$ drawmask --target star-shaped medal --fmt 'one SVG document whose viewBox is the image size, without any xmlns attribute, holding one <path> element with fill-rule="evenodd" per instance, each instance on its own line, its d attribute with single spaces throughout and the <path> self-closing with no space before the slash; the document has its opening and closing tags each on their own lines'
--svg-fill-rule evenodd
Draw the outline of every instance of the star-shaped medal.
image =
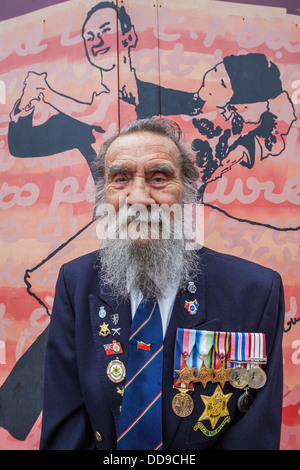
<svg viewBox="0 0 300 470">
<path fill-rule="evenodd" d="M 209 420 L 211 424 L 212 429 L 214 429 L 220 417 L 224 417 L 229 415 L 229 413 L 227 405 L 229 400 L 233 393 L 231 393 L 224 395 L 219 384 L 215 390 L 212 396 L 200 395 L 203 402 L 205 406 L 205 410 L 199 418 L 198 421 Z"/>
<path fill-rule="evenodd" d="M 195 378 L 194 373 L 196 369 L 196 367 L 189 368 L 186 363 L 186 358 L 185 361 L 183 368 L 179 370 L 175 370 L 175 371 L 179 376 L 175 385 L 176 386 L 180 386 L 180 384 L 184 384 L 187 388 L 189 387 L 190 383 L 195 381 Z"/>
<path fill-rule="evenodd" d="M 214 377 L 212 380 L 213 383 L 220 383 L 222 388 L 223 389 L 225 382 L 230 381 L 233 379 L 230 377 L 230 373 L 231 369 L 225 369 L 222 363 L 219 368 L 220 369 L 214 369 L 213 372 L 215 376 Z"/>
<path fill-rule="evenodd" d="M 206 367 L 203 360 L 203 362 L 202 365 L 200 369 L 196 369 L 195 373 L 196 373 L 197 378 L 193 380 L 195 381 L 193 382 L 201 382 L 204 388 L 205 388 L 208 382 L 213 381 L 213 370 Z"/>
</svg>

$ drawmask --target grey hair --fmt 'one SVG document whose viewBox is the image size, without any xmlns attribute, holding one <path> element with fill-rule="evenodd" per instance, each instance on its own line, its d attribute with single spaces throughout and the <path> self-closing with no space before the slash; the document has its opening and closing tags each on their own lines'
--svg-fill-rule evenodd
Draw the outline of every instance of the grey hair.
<svg viewBox="0 0 300 470">
<path fill-rule="evenodd" d="M 192 155 L 185 144 L 183 140 L 182 132 L 179 126 L 176 122 L 170 120 L 159 118 L 148 118 L 134 121 L 124 128 L 119 131 L 104 142 L 95 160 L 93 167 L 98 177 L 96 185 L 95 203 L 95 207 L 104 202 L 105 202 L 105 187 L 106 183 L 105 164 L 106 154 L 110 146 L 118 137 L 135 133 L 148 132 L 164 136 L 170 138 L 174 143 L 179 151 L 182 177 L 183 191 L 183 199 L 182 203 L 196 203 L 197 199 L 197 190 L 198 172 L 192 160 Z"/>
</svg>

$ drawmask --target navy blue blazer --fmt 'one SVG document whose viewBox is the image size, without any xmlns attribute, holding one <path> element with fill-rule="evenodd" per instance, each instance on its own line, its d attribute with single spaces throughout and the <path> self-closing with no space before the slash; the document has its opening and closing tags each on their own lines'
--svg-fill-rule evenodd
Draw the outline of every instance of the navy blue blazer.
<svg viewBox="0 0 300 470">
<path fill-rule="evenodd" d="M 284 300 L 282 283 L 279 274 L 269 269 L 233 256 L 218 253 L 206 248 L 201 248 L 201 273 L 195 283 L 197 290 L 193 295 L 186 290 L 178 291 L 164 343 L 163 393 L 163 434 L 164 450 L 239 449 L 278 449 L 280 440 L 283 383 L 282 340 L 284 313 Z M 122 397 L 117 391 L 125 382 L 116 384 L 109 379 L 106 373 L 108 363 L 115 357 L 105 353 L 104 345 L 115 339 L 121 343 L 124 352 L 117 357 L 126 365 L 128 354 L 128 342 L 131 320 L 130 302 L 116 303 L 110 292 L 101 286 L 101 275 L 97 266 L 97 252 L 92 252 L 62 266 L 58 279 L 46 353 L 44 403 L 40 449 L 88 449 L 111 450 L 116 449 L 116 438 Z M 174 350 L 177 327 L 192 329 L 265 333 L 268 363 L 265 367 L 267 383 L 256 392 L 250 409 L 244 414 L 237 409 L 237 401 L 243 391 L 235 388 L 227 381 L 222 393 L 232 395 L 228 403 L 228 410 L 231 418 L 215 436 L 207 436 L 200 430 L 193 429 L 205 408 L 200 394 L 211 396 L 217 384 L 208 383 L 205 390 L 200 382 L 195 384 L 193 393 L 194 410 L 190 416 L 182 418 L 173 413 L 171 402 L 177 391 L 173 388 Z M 191 315 L 184 307 L 185 302 L 197 298 L 199 305 L 196 315 Z M 99 335 L 100 325 L 104 322 L 109 324 L 111 334 L 105 338 Z M 113 335 L 111 317 L 115 313 L 119 313 L 118 332 Z M 99 310 L 103 305 L 107 313 L 104 319 L 99 318 Z"/>
</svg>

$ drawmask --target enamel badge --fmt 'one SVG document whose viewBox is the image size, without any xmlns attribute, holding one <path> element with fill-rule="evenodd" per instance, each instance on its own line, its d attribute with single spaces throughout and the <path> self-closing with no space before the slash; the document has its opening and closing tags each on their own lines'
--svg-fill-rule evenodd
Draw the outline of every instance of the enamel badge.
<svg viewBox="0 0 300 470">
<path fill-rule="evenodd" d="M 194 301 L 185 301 L 185 303 L 184 307 L 191 315 L 195 315 L 199 306 L 199 305 L 196 298 Z"/>
<path fill-rule="evenodd" d="M 122 347 L 120 343 L 114 340 L 113 342 L 108 344 L 104 344 L 104 347 L 106 355 L 120 354 L 123 353 Z"/>
</svg>

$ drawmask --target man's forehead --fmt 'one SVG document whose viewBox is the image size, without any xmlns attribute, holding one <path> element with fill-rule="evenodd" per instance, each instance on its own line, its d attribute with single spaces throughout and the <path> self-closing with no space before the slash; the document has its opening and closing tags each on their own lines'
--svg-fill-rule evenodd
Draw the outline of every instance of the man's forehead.
<svg viewBox="0 0 300 470">
<path fill-rule="evenodd" d="M 176 145 L 171 138 L 158 134 L 146 132 L 138 132 L 135 133 L 119 136 L 110 146 L 107 151 L 106 158 L 106 164 L 111 163 L 116 160 L 120 160 L 128 158 L 131 159 L 136 159 L 142 157 L 149 158 L 149 159 L 158 157 L 165 158 L 172 161 L 177 162 L 179 158 L 179 151 Z"/>
</svg>

